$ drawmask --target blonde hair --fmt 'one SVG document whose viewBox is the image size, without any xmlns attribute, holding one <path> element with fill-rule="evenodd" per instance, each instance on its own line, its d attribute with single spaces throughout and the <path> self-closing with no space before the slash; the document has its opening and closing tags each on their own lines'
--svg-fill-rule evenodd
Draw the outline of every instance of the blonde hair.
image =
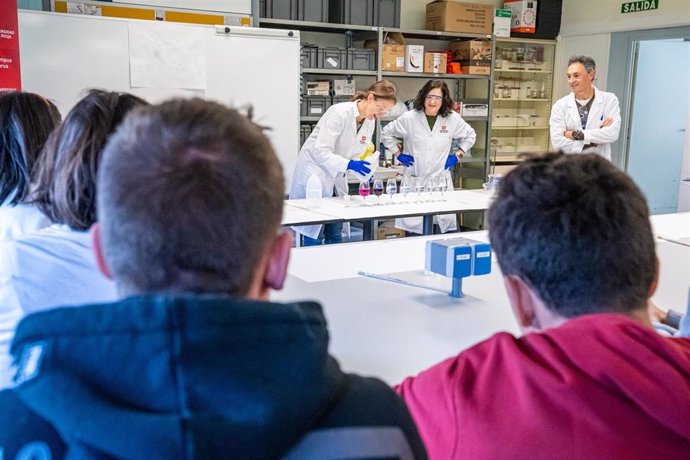
<svg viewBox="0 0 690 460">
<path fill-rule="evenodd" d="M 365 91 L 357 91 L 353 96 L 353 101 L 356 101 L 366 99 L 371 93 L 377 99 L 382 99 L 397 102 L 396 91 L 397 91 L 395 85 L 391 81 L 385 80 L 381 80 L 374 83 Z"/>
</svg>

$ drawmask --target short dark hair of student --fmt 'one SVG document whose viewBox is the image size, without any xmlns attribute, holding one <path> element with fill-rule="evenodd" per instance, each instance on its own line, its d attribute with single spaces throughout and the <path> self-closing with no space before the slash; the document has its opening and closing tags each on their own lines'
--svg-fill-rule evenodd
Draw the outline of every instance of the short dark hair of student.
<svg viewBox="0 0 690 460">
<path fill-rule="evenodd" d="M 425 109 L 424 105 L 426 97 L 431 90 L 435 88 L 441 89 L 443 97 L 442 105 L 438 113 L 440 116 L 445 117 L 451 113 L 453 103 L 448 86 L 443 80 L 436 79 L 432 79 L 427 81 L 425 85 L 420 90 L 415 98 L 413 106 L 415 110 L 424 111 Z"/>
<path fill-rule="evenodd" d="M 645 307 L 656 270 L 655 244 L 646 201 L 641 191 L 628 176 L 605 159 L 595 154 L 567 155 L 560 153 L 528 157 L 502 179 L 497 197 L 489 210 L 489 233 L 492 246 L 504 275 L 515 275 L 532 286 L 548 308 L 565 318 L 594 313 L 625 313 Z"/>
<path fill-rule="evenodd" d="M 139 106 L 148 105 L 143 99 L 128 93 L 113 92 L 98 90 L 90 90 L 88 94 L 75 105 L 49 139 L 45 148 L 45 156 L 36 169 L 33 189 L 30 198 L 52 222 L 66 225 L 74 230 L 88 230 L 96 220 L 96 175 L 101 159 L 103 149 L 108 138 L 131 110 Z"/>
<path fill-rule="evenodd" d="M 24 201 L 29 192 L 31 172 L 50 134 L 60 122 L 60 113 L 52 102 L 37 94 L 25 92 L 7 92 L 0 94 L 0 204 L 9 204 L 13 205 Z"/>
<path fill-rule="evenodd" d="M 219 292 L 236 295 L 246 295 L 256 266 L 268 243 L 277 233 L 282 217 L 284 194 L 284 180 L 282 167 L 270 142 L 261 129 L 241 113 L 217 103 L 200 99 L 174 99 L 158 105 L 139 110 L 125 121 L 108 143 L 99 175 L 98 213 L 104 256 L 122 294 L 139 294 L 149 292 Z"/>
</svg>

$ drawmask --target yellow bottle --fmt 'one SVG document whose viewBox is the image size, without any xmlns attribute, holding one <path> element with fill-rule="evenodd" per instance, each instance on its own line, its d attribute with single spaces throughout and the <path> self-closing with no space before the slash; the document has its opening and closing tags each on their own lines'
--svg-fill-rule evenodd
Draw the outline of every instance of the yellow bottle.
<svg viewBox="0 0 690 460">
<path fill-rule="evenodd" d="M 375 152 L 375 148 L 374 144 L 370 142 L 367 147 L 365 151 L 359 158 L 360 160 L 364 160 Z"/>
</svg>

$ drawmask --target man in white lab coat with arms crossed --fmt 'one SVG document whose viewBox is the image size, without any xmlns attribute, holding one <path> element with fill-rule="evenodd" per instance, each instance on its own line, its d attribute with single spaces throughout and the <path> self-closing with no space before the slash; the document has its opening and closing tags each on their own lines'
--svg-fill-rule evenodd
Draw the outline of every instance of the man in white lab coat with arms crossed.
<svg viewBox="0 0 690 460">
<path fill-rule="evenodd" d="M 550 131 L 553 148 L 568 153 L 596 153 L 611 161 L 611 149 L 610 145 L 618 139 L 621 122 L 619 103 L 617 98 L 614 94 L 599 90 L 593 84 L 596 72 L 596 63 L 591 57 L 583 56 L 572 56 L 568 62 L 567 74 L 568 84 L 573 92 L 555 102 L 552 108 L 550 120 Z"/>
</svg>

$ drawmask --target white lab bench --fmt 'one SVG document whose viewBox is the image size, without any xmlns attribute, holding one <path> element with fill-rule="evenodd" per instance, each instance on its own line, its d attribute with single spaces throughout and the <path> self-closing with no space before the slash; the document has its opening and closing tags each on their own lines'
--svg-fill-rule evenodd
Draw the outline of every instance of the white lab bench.
<svg viewBox="0 0 690 460">
<path fill-rule="evenodd" d="M 498 265 L 494 261 L 491 275 L 466 278 L 463 283 L 464 298 L 456 299 L 436 291 L 359 276 L 358 271 L 393 274 L 423 269 L 426 240 L 448 238 L 454 235 L 434 235 L 421 237 L 300 248 L 293 250 L 288 279 L 283 290 L 272 295 L 274 301 L 287 301 L 311 299 L 320 302 L 324 308 L 331 333 L 330 350 L 346 370 L 379 377 L 390 383 L 396 383 L 500 331 L 519 333 L 518 325 L 513 317 Z M 690 281 L 690 247 L 659 239 L 657 245 L 661 277 L 658 289 L 653 299 L 662 308 L 685 309 Z M 652 217 L 655 233 L 680 238 L 690 237 L 690 213 Z M 488 232 L 463 232 L 462 237 L 488 241 Z"/>
</svg>

